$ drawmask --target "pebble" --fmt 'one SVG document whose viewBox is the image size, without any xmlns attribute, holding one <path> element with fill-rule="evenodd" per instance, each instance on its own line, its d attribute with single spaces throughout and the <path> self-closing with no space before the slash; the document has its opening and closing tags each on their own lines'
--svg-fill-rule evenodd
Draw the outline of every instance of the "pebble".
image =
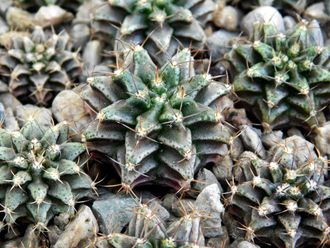
<svg viewBox="0 0 330 248">
<path fill-rule="evenodd" d="M 36 22 L 39 23 L 40 26 L 45 27 L 55 26 L 59 24 L 71 21 L 74 17 L 73 14 L 67 11 L 56 5 L 50 5 L 48 6 L 42 6 L 35 15 L 34 17 Z"/>
<path fill-rule="evenodd" d="M 324 24 L 330 20 L 330 16 L 326 13 L 325 5 L 324 2 L 318 2 L 320 3 L 311 4 L 304 12 L 304 17 L 312 20 L 315 19 L 321 23 L 322 24 Z"/>
<path fill-rule="evenodd" d="M 324 126 L 319 127 L 314 130 L 315 135 L 314 138 L 314 142 L 319 151 L 320 151 L 321 155 L 330 155 L 330 122 L 327 122 L 322 125 Z"/>
<path fill-rule="evenodd" d="M 270 23 L 274 25 L 280 33 L 285 31 L 284 21 L 283 18 L 277 9 L 273 7 L 269 6 L 263 6 L 255 9 L 248 13 L 243 19 L 241 23 L 241 27 L 242 29 L 247 35 L 251 37 L 253 34 L 253 28 L 254 24 L 258 22 L 261 23 Z"/>
<path fill-rule="evenodd" d="M 243 15 L 241 11 L 238 9 L 232 6 L 228 5 L 223 7 L 221 6 L 217 8 L 214 12 L 213 17 L 213 22 L 217 27 L 226 29 L 227 30 L 232 31 L 236 31 L 238 28 L 240 22 Z"/>
<path fill-rule="evenodd" d="M 195 206 L 198 213 L 202 215 L 202 221 L 201 221 L 203 233 L 204 233 L 205 237 L 210 238 L 216 237 L 222 235 L 223 233 L 221 221 L 221 216 L 225 210 L 220 200 L 220 192 L 219 188 L 217 184 L 211 184 L 203 189 L 203 190 L 198 196 L 195 202 Z"/>
<path fill-rule="evenodd" d="M 127 195 L 123 195 L 117 194 L 117 195 L 108 193 L 110 194 L 105 195 L 100 199 L 95 201 L 92 206 L 92 208 L 99 223 L 101 232 L 105 234 L 109 234 L 115 232 L 120 232 L 129 222 L 133 216 L 134 212 L 132 211 L 138 206 L 134 199 Z"/>
<path fill-rule="evenodd" d="M 80 136 L 80 134 L 84 131 L 87 126 L 92 120 L 85 107 L 85 103 L 81 98 L 75 91 L 71 90 L 64 90 L 57 95 L 53 101 L 51 109 L 53 114 L 55 118 L 58 122 L 67 121 L 71 129 L 72 135 L 76 135 Z"/>
<path fill-rule="evenodd" d="M 86 205 L 82 205 L 77 212 L 75 217 L 66 227 L 63 233 L 60 235 L 58 240 L 54 246 L 54 248 L 68 248 L 85 247 L 80 245 L 84 240 L 88 240 L 93 238 L 98 233 L 99 229 L 97 221 L 90 208 Z"/>
<path fill-rule="evenodd" d="M 226 31 L 227 30 L 219 30 L 215 32 L 212 35 L 207 38 L 206 45 L 209 51 L 209 53 L 213 60 L 217 60 L 223 57 L 225 53 L 227 53 L 230 49 L 230 43 L 232 39 L 238 36 L 238 33 Z"/>
<path fill-rule="evenodd" d="M 26 105 L 21 105 L 16 108 L 16 117 L 20 127 L 22 127 L 25 123 L 29 121 L 34 120 L 38 122 L 40 126 L 44 127 L 48 127 L 52 126 L 53 121 L 52 120 L 52 114 L 50 110 L 43 107 L 38 107 L 34 105 L 28 104 Z"/>
<path fill-rule="evenodd" d="M 240 136 L 243 143 L 246 149 L 250 151 L 255 152 L 259 157 L 264 158 L 266 157 L 266 151 L 263 145 L 260 137 L 256 131 L 256 130 L 248 125 L 243 125 L 241 128 L 241 134 Z"/>
</svg>

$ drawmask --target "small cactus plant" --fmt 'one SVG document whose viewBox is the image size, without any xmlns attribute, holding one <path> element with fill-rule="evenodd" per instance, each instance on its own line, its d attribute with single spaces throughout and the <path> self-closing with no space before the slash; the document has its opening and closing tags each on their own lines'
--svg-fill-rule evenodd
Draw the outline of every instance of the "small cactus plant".
<svg viewBox="0 0 330 248">
<path fill-rule="evenodd" d="M 116 47 L 120 47 L 125 42 L 137 44 L 145 43 L 145 47 L 159 64 L 164 64 L 176 51 L 178 47 L 182 45 L 186 47 L 189 46 L 196 49 L 201 49 L 206 39 L 203 28 L 203 25 L 212 17 L 210 15 L 214 8 L 214 2 L 211 0 L 193 1 L 183 0 L 176 1 L 170 0 L 142 0 L 124 1 L 112 0 L 95 10 L 94 21 L 94 32 L 107 42 L 112 41 L 115 37 L 118 41 Z"/>
<path fill-rule="evenodd" d="M 230 183 L 230 194 L 226 195 L 227 213 L 231 218 L 228 223 L 235 226 L 235 230 L 244 230 L 242 234 L 247 241 L 266 242 L 277 247 L 293 248 L 294 247 L 305 247 L 316 243 L 320 245 L 324 244 L 329 238 L 329 221 L 326 216 L 329 212 L 330 192 L 330 188 L 322 184 L 324 176 L 323 172 L 327 170 L 326 163 L 320 158 L 307 159 L 305 163 L 300 163 L 297 158 L 291 166 L 285 166 L 289 159 L 295 158 L 289 145 L 285 151 L 275 147 L 273 159 L 268 162 L 260 159 L 253 152 L 244 152 L 235 166 L 235 176 L 236 182 Z M 235 231 L 230 234 L 236 237 Z"/>
<path fill-rule="evenodd" d="M 18 36 L 13 38 L 12 47 L 7 48 L 0 57 L 0 68 L 2 72 L 2 80 L 8 84 L 10 92 L 23 102 L 27 102 L 31 101 L 38 105 L 48 106 L 59 91 L 72 87 L 74 80 L 78 77 L 81 67 L 78 53 L 71 51 L 69 37 L 64 31 L 58 35 L 54 34 L 50 37 L 45 33 L 41 27 L 36 27 L 30 37 L 22 37 Z"/>
<path fill-rule="evenodd" d="M 231 139 L 231 130 L 222 123 L 222 116 L 218 107 L 219 101 L 229 92 L 230 87 L 222 83 L 215 81 L 207 74 L 195 75 L 192 65 L 193 59 L 188 49 L 184 49 L 176 55 L 165 65 L 159 69 L 152 61 L 146 50 L 139 46 L 132 51 L 133 59 L 131 65 L 132 71 L 124 67 L 117 70 L 110 76 L 96 76 L 88 79 L 88 86 L 82 95 L 88 105 L 97 113 L 96 119 L 87 129 L 84 135 L 90 151 L 103 153 L 114 162 L 119 170 L 122 182 L 132 188 L 137 184 L 144 182 L 149 182 L 156 178 L 161 182 L 169 184 L 175 188 L 181 187 L 183 182 L 191 182 L 197 169 L 202 166 L 201 159 L 215 155 L 223 156 L 228 152 L 227 145 Z"/>
<path fill-rule="evenodd" d="M 4 220 L 7 225 L 12 225 L 18 221 L 22 217 L 41 228 L 45 228 L 49 220 L 55 215 L 59 213 L 72 213 L 77 199 L 86 195 L 92 187 L 92 182 L 88 175 L 83 173 L 82 166 L 84 163 L 85 146 L 81 143 L 77 142 L 70 142 L 68 134 L 69 128 L 67 123 L 60 123 L 55 126 L 46 129 L 38 125 L 37 121 L 29 121 L 18 131 L 11 132 L 4 129 L 0 129 L 0 172 L 1 195 L 0 200 L 4 215 Z"/>
<path fill-rule="evenodd" d="M 330 53 L 328 48 L 316 45 L 308 30 L 308 23 L 301 21 L 293 30 L 285 34 L 278 32 L 273 24 L 256 24 L 254 28 L 254 34 L 251 41 L 241 44 L 235 44 L 226 57 L 232 64 L 236 73 L 233 83 L 234 89 L 240 100 L 249 104 L 258 118 L 262 121 L 264 125 L 271 128 L 290 125 L 291 126 L 303 126 L 310 128 L 319 124 L 320 111 L 330 103 L 330 83 L 329 60 Z"/>
</svg>

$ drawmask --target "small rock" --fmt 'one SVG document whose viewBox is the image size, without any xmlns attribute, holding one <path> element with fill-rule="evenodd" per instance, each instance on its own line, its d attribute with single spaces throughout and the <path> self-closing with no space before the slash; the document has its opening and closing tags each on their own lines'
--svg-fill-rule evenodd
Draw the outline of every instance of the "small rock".
<svg viewBox="0 0 330 248">
<path fill-rule="evenodd" d="M 54 246 L 54 248 L 71 248 L 82 247 L 78 245 L 81 241 L 91 239 L 97 234 L 99 230 L 96 218 L 94 216 L 91 210 L 88 206 L 82 205 L 79 209 L 73 221 L 68 224 L 64 231 L 60 236 L 58 240 Z"/>
<path fill-rule="evenodd" d="M 237 30 L 240 22 L 243 15 L 241 11 L 235 7 L 231 6 L 227 5 L 229 6 L 223 6 L 225 7 L 220 6 L 214 11 L 213 18 L 213 22 L 217 27 L 227 29 L 225 30 L 233 31 Z"/>
<path fill-rule="evenodd" d="M 117 194 L 117 195 L 109 193 L 101 198 L 101 199 L 94 202 L 92 208 L 98 220 L 100 227 L 101 232 L 105 234 L 109 234 L 115 232 L 121 232 L 123 228 L 127 225 L 133 216 L 134 212 L 133 211 L 138 205 L 130 196 Z"/>
<path fill-rule="evenodd" d="M 216 184 L 218 187 L 221 194 L 223 191 L 223 190 L 215 175 L 209 170 L 205 168 L 203 168 L 198 172 L 196 180 L 197 182 L 192 185 L 193 189 L 197 192 L 201 192 L 208 186 L 212 184 Z"/>
<path fill-rule="evenodd" d="M 314 20 L 311 20 L 307 25 L 308 32 L 310 36 L 310 41 L 312 44 L 316 44 L 317 46 L 324 47 L 324 40 L 325 40 L 323 36 L 322 30 L 318 21 Z"/>
<path fill-rule="evenodd" d="M 255 153 L 262 158 L 265 158 L 266 156 L 266 151 L 263 145 L 260 137 L 256 131 L 251 127 L 247 125 L 243 125 L 241 129 L 241 134 L 240 136 L 243 143 L 246 149 Z"/>
<path fill-rule="evenodd" d="M 260 248 L 260 246 L 259 246 L 247 241 L 236 240 L 236 241 L 231 244 L 230 247 L 231 248 Z"/>
<path fill-rule="evenodd" d="M 223 226 L 223 234 L 221 236 L 213 238 L 210 238 L 207 243 L 207 247 L 211 247 L 218 248 L 228 247 L 230 240 L 230 236 L 229 238 L 228 232 L 225 226 Z"/>
<path fill-rule="evenodd" d="M 8 25 L 7 24 L 4 19 L 0 16 L 0 34 L 3 34 L 9 31 Z"/>
<path fill-rule="evenodd" d="M 85 103 L 84 102 L 79 95 L 72 90 L 63 90 L 57 95 L 53 101 L 52 106 L 52 112 L 55 118 L 58 122 L 67 121 L 72 131 L 72 135 L 76 135 L 80 136 L 80 134 L 84 131 L 87 126 L 92 120 L 85 107 Z"/>
<path fill-rule="evenodd" d="M 7 108 L 6 110 L 5 108 L 5 115 L 4 122 L 4 126 L 6 130 L 14 131 L 18 131 L 20 128 L 18 123 L 15 117 L 12 109 L 11 108 Z"/>
<path fill-rule="evenodd" d="M 217 60 L 223 57 L 223 55 L 229 51 L 230 49 L 230 41 L 234 38 L 238 36 L 238 33 L 231 32 L 223 30 L 219 30 L 219 31 L 214 32 L 211 36 L 207 38 L 206 45 L 209 51 L 209 53 L 213 60 Z"/>
<path fill-rule="evenodd" d="M 224 208 L 220 200 L 220 192 L 219 188 L 217 184 L 211 184 L 204 189 L 198 196 L 195 202 L 195 207 L 198 212 L 202 217 L 202 229 L 205 237 L 210 238 L 216 237 L 222 235 L 223 233 L 221 221 L 221 216 L 224 212 Z"/>
<path fill-rule="evenodd" d="M 230 180 L 232 177 L 233 162 L 231 158 L 231 156 L 227 155 L 225 156 L 224 156 L 220 162 L 216 164 L 212 167 L 212 170 L 217 179 L 221 182 L 225 182 L 226 180 Z"/>
<path fill-rule="evenodd" d="M 52 115 L 51 111 L 43 107 L 38 107 L 34 105 L 28 104 L 26 105 L 22 105 L 17 107 L 16 110 L 16 117 L 20 126 L 22 126 L 27 122 L 31 120 L 34 120 L 39 123 L 40 126 L 44 127 L 48 127 L 52 126 Z"/>
<path fill-rule="evenodd" d="M 10 7 L 7 12 L 6 17 L 7 22 L 10 27 L 12 30 L 25 31 L 28 29 L 32 29 L 38 24 L 33 15 L 26 11 L 19 8 L 14 7 Z"/>
<path fill-rule="evenodd" d="M 330 16 L 326 13 L 325 5 L 324 2 L 318 2 L 320 3 L 315 3 L 309 6 L 304 12 L 304 16 L 312 20 L 315 19 L 321 23 L 322 24 L 324 24 L 330 20 Z"/>
<path fill-rule="evenodd" d="M 4 105 L 5 109 L 10 108 L 15 112 L 17 108 L 17 107 L 22 105 L 12 94 L 8 93 L 2 93 L 0 95 L 1 103 Z M 0 91 L 1 92 L 1 89 Z"/>
<path fill-rule="evenodd" d="M 46 27 L 55 26 L 59 24 L 71 21 L 74 17 L 73 14 L 67 11 L 56 5 L 49 5 L 47 6 L 42 6 L 35 15 L 34 17 L 36 22 L 39 23 L 39 26 Z"/>
<path fill-rule="evenodd" d="M 22 38 L 23 37 L 28 37 L 31 35 L 27 32 L 17 31 L 10 31 L 0 34 L 0 45 L 4 47 L 8 48 L 12 47 L 13 40 L 18 37 Z"/>
<path fill-rule="evenodd" d="M 319 151 L 320 151 L 321 155 L 330 155 L 330 122 L 327 122 L 322 125 L 324 126 L 319 127 L 314 130 L 315 135 L 314 138 L 314 142 Z"/>
<path fill-rule="evenodd" d="M 275 146 L 277 144 L 282 141 L 283 136 L 283 132 L 281 131 L 272 131 L 270 132 L 266 132 L 262 134 L 262 141 L 265 147 L 268 148 Z"/>
<path fill-rule="evenodd" d="M 276 8 L 269 6 L 263 6 L 255 9 L 247 14 L 243 19 L 241 23 L 241 27 L 246 34 L 251 37 L 253 34 L 253 28 L 254 24 L 258 22 L 261 23 L 270 23 L 272 24 L 276 27 L 279 32 L 283 32 L 285 31 L 284 22 L 283 18 Z"/>
<path fill-rule="evenodd" d="M 93 41 L 89 41 L 86 45 L 83 52 L 83 61 L 85 61 L 84 68 L 84 73 L 86 77 L 92 74 L 94 69 L 101 61 L 101 54 L 103 50 L 103 46 L 100 41 L 94 40 Z"/>
<path fill-rule="evenodd" d="M 295 27 L 297 23 L 293 17 L 291 16 L 286 16 L 282 19 L 284 20 L 285 29 L 287 30 L 291 30 Z"/>
</svg>

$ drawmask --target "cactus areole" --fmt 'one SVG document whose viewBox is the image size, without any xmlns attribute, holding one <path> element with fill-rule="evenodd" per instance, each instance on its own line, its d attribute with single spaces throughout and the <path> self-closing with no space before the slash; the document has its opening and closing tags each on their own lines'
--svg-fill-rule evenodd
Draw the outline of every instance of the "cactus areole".
<svg viewBox="0 0 330 248">
<path fill-rule="evenodd" d="M 195 172 L 200 164 L 200 159 L 209 156 L 227 154 L 227 145 L 231 136 L 229 129 L 221 123 L 221 114 L 217 107 L 219 100 L 231 90 L 227 85 L 214 81 L 208 74 L 195 75 L 192 65 L 193 59 L 188 49 L 184 49 L 172 58 L 169 62 L 159 69 L 152 61 L 146 50 L 139 46 L 133 50 L 132 60 L 133 72 L 127 69 L 118 69 L 110 76 L 92 77 L 88 79 L 89 86 L 83 94 L 83 98 L 97 113 L 95 122 L 90 125 L 84 135 L 90 150 L 98 151 L 107 155 L 117 166 L 123 183 L 132 186 L 142 182 L 149 182 L 156 178 L 161 179 L 175 187 L 181 187 L 183 182 L 190 182 L 193 178 Z"/>
</svg>

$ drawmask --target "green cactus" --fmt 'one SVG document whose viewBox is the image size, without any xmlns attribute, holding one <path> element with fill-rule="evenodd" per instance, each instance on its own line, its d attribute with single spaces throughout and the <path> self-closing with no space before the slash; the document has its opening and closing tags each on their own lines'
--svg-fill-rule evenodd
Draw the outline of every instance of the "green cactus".
<svg viewBox="0 0 330 248">
<path fill-rule="evenodd" d="M 3 209 L 5 223 L 11 225 L 19 221 L 19 217 L 23 217 L 39 227 L 45 227 L 50 219 L 55 215 L 59 213 L 71 213 L 74 211 L 75 203 L 78 198 L 86 196 L 92 187 L 92 182 L 88 175 L 83 173 L 82 167 L 84 160 L 85 146 L 81 143 L 69 141 L 69 127 L 67 123 L 60 123 L 50 128 L 44 128 L 40 126 L 34 121 L 29 121 L 18 131 L 11 132 L 4 129 L 0 129 L 0 176 L 1 192 L 0 199 Z"/>
<path fill-rule="evenodd" d="M 38 105 L 49 105 L 57 93 L 62 90 L 72 87 L 73 82 L 78 77 L 81 67 L 78 53 L 71 51 L 69 40 L 69 36 L 64 32 L 57 35 L 55 34 L 49 37 L 40 27 L 36 27 L 30 37 L 13 37 L 13 46 L 5 50 L 0 58 L 0 67 L 2 71 L 1 79 L 9 85 L 9 91 L 23 102 L 27 102 L 31 101 Z"/>
<path fill-rule="evenodd" d="M 152 181 L 157 176 L 158 182 L 168 183 L 175 188 L 179 187 L 192 180 L 197 168 L 203 165 L 200 160 L 214 155 L 224 156 L 228 151 L 226 143 L 231 143 L 231 130 L 220 122 L 222 118 L 218 105 L 223 96 L 229 92 L 230 87 L 222 83 L 214 81 L 208 74 L 195 75 L 192 65 L 192 58 L 188 49 L 182 50 L 160 69 L 153 63 L 146 50 L 139 46 L 133 52 L 132 61 L 127 62 L 133 69 L 133 73 L 129 69 L 121 68 L 117 70 L 110 76 L 92 77 L 88 79 L 89 84 L 82 95 L 86 102 L 97 114 L 96 119 L 87 129 L 84 135 L 90 151 L 105 154 L 116 164 L 123 183 L 133 188 L 136 184 Z"/>
<path fill-rule="evenodd" d="M 124 42 L 139 44 L 145 42 L 144 46 L 158 63 L 162 65 L 177 51 L 178 47 L 182 45 L 186 47 L 190 46 L 196 49 L 201 49 L 206 39 L 203 28 L 203 26 L 211 17 L 211 13 L 214 8 L 214 2 L 211 0 L 201 0 L 197 1 L 183 0 L 173 1 L 175 0 L 131 0 L 127 1 L 117 0 L 111 0 L 95 10 L 93 26 L 96 34 L 107 42 L 112 42 L 116 37 L 119 41 L 115 44 L 110 44 L 120 48 Z"/>
<path fill-rule="evenodd" d="M 317 46 L 310 34 L 306 22 L 301 21 L 294 29 L 286 34 L 277 32 L 275 27 L 270 24 L 256 24 L 254 28 L 254 34 L 251 41 L 244 44 L 235 44 L 232 49 L 225 57 L 231 62 L 237 73 L 233 80 L 234 90 L 240 99 L 252 106 L 255 114 L 266 126 L 275 127 L 290 125 L 291 126 L 305 126 L 309 128 L 319 124 L 319 112 L 330 103 L 330 83 L 329 60 L 330 52 L 329 48 Z"/>
<path fill-rule="evenodd" d="M 235 166 L 235 180 L 230 185 L 230 195 L 226 194 L 227 213 L 230 217 L 230 223 L 237 227 L 232 230 L 242 230 L 246 240 L 270 244 L 276 247 L 295 248 L 302 247 L 315 246 L 315 243 L 321 245 L 329 239 L 329 221 L 326 214 L 329 214 L 330 188 L 323 184 L 324 175 L 323 170 L 327 171 L 326 163 L 323 159 L 315 156 L 313 150 L 311 158 L 298 158 L 297 152 L 292 149 L 293 145 L 292 140 L 286 140 L 281 145 L 272 149 L 271 163 L 258 158 L 253 152 L 244 152 L 238 161 Z M 233 231 L 230 235 L 237 237 Z M 286 146 L 286 141 L 291 144 Z M 304 147 L 304 152 L 309 150 Z"/>
</svg>

